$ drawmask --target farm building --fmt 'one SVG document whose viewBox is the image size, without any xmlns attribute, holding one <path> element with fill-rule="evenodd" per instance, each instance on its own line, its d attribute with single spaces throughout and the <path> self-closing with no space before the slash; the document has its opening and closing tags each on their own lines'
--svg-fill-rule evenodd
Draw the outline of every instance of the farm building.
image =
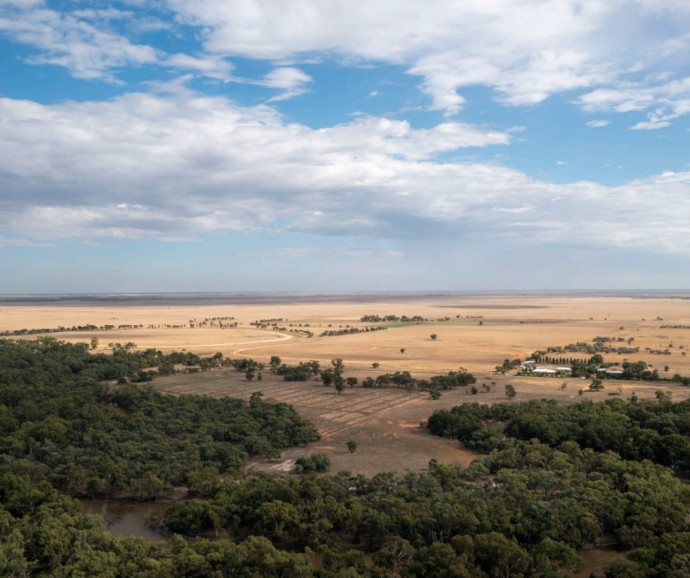
<svg viewBox="0 0 690 578">
<path fill-rule="evenodd" d="M 554 369 L 542 368 L 537 368 L 532 371 L 533 375 L 556 375 L 557 373 L 558 372 Z"/>
<path fill-rule="evenodd" d="M 603 373 L 610 376 L 621 376 L 624 372 L 624 371 L 620 369 L 606 368 L 597 368 L 597 373 Z"/>
</svg>

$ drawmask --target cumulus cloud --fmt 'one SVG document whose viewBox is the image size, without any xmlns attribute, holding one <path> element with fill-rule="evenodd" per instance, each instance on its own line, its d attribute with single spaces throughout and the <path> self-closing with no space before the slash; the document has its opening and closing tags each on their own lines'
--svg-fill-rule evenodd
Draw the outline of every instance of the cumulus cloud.
<svg viewBox="0 0 690 578">
<path fill-rule="evenodd" d="M 123 35 L 110 31 L 90 22 L 90 18 L 95 17 L 101 20 L 106 16 L 99 11 L 80 14 L 62 13 L 44 7 L 43 2 L 13 2 L 0 6 L 0 31 L 16 41 L 40 50 L 28 60 L 36 64 L 52 64 L 68 68 L 75 77 L 89 79 L 117 80 L 111 70 L 128 65 L 154 64 L 157 60 L 156 50 L 149 46 L 132 43 Z"/>
<path fill-rule="evenodd" d="M 205 49 L 212 53 L 270 60 L 308 58 L 315 53 L 347 62 L 384 62 L 405 66 L 410 74 L 421 77 L 421 89 L 432 99 L 431 107 L 454 115 L 466 103 L 461 89 L 478 84 L 494 88 L 500 101 L 510 105 L 536 104 L 556 93 L 578 89 L 617 87 L 631 76 L 656 72 L 679 58 L 686 62 L 690 38 L 686 31 L 690 22 L 690 8 L 687 3 L 664 0 L 652 2 L 645 0 L 530 0 L 518 3 L 508 0 L 493 2 L 458 2 L 438 0 L 422 5 L 414 0 L 400 0 L 371 3 L 344 3 L 340 0 L 289 2 L 239 0 L 230 4 L 206 0 L 169 0 L 168 4 L 182 21 L 205 30 Z"/>
<path fill-rule="evenodd" d="M 686 68 L 690 51 L 690 4 L 681 0 L 499 0 L 493 2 L 437 0 L 422 4 L 415 0 L 383 0 L 372 3 L 337 0 L 303 0 L 292 2 L 258 0 L 168 0 L 150 5 L 149 11 L 85 8 L 53 10 L 37 0 L 14 0 L 0 4 L 0 32 L 37 50 L 31 61 L 65 66 L 76 77 L 116 81 L 119 68 L 129 65 L 148 65 L 190 70 L 215 79 L 245 81 L 280 90 L 274 101 L 291 98 L 307 91 L 313 80 L 298 68 L 300 62 L 335 62 L 343 66 L 395 64 L 419 79 L 420 90 L 429 97 L 429 108 L 451 116 L 462 110 L 466 103 L 465 90 L 475 85 L 493 88 L 497 101 L 510 106 L 535 105 L 555 94 L 577 90 L 588 92 L 574 101 L 587 110 L 599 112 L 648 111 L 664 106 L 680 117 L 690 110 L 687 78 L 675 78 L 668 71 Z M 169 53 L 129 39 L 128 32 L 160 28 L 165 17 L 170 28 L 193 27 L 202 45 L 196 53 Z M 232 68 L 226 59 L 237 57 L 268 61 L 282 65 L 261 78 L 237 79 L 230 76 Z M 649 120 L 635 128 L 659 127 Z"/>
<path fill-rule="evenodd" d="M 444 160 L 445 153 L 471 147 L 503 146 L 510 141 L 510 134 L 450 121 L 420 130 L 406 122 L 375 117 L 358 118 L 350 123 L 316 130 L 298 123 L 288 123 L 270 106 L 241 107 L 224 98 L 181 92 L 169 94 L 129 94 L 109 101 L 47 105 L 0 98 L 0 229 L 10 235 L 41 241 L 65 238 L 160 238 L 191 237 L 215 232 L 260 231 L 414 240 L 422 236 L 520 244 L 525 238 L 536 242 L 641 248 L 688 254 L 686 217 L 690 212 L 690 173 L 670 173 L 615 188 L 585 182 L 557 185 L 533 179 L 520 172 L 494 164 Z"/>
<path fill-rule="evenodd" d="M 671 114 L 669 115 L 661 113 L 650 113 L 648 116 L 648 121 L 639 122 L 632 126 L 630 130 L 656 130 L 668 127 L 671 123 L 670 121 L 676 118 L 679 115 Z"/>
</svg>

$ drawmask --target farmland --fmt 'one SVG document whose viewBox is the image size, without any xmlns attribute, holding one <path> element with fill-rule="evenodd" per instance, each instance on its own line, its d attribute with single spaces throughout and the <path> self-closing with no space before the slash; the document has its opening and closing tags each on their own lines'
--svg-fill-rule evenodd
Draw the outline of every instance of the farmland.
<svg viewBox="0 0 690 578">
<path fill-rule="evenodd" d="M 289 403 L 318 427 L 323 439 L 308 449 L 328 454 L 334 468 L 370 475 L 382 470 L 404 471 L 424 468 L 432 456 L 442 461 L 469 462 L 474 454 L 460 450 L 455 442 L 430 436 L 419 426 L 433 411 L 468 401 L 491 402 L 505 400 L 504 387 L 510 382 L 517 391 L 516 401 L 546 397 L 573 404 L 581 400 L 578 391 L 587 385 L 576 379 L 531 378 L 497 375 L 492 370 L 505 359 L 525 358 L 535 350 L 593 340 L 597 335 L 623 339 L 639 348 L 639 353 L 606 355 L 608 362 L 644 359 L 656 366 L 662 378 L 675 374 L 690 375 L 690 361 L 684 353 L 690 342 L 690 301 L 673 296 L 651 296 L 529 295 L 437 295 L 306 297 L 292 300 L 287 296 L 271 300 L 170 298 L 154 301 L 143 298 L 114 302 L 0 303 L 0 331 L 81 326 L 95 326 L 97 330 L 61 330 L 50 334 L 59 339 L 87 342 L 96 337 L 96 351 L 108 351 L 113 344 L 135 343 L 139 349 L 184 350 L 204 355 L 219 351 L 230 358 L 249 357 L 266 364 L 274 354 L 289 364 L 316 359 L 325 368 L 333 358 L 343 358 L 346 375 L 362 380 L 385 372 L 406 371 L 419 378 L 464 368 L 478 376 L 476 397 L 465 388 L 447 392 L 434 401 L 425 393 L 394 388 L 376 389 L 348 388 L 340 395 L 316 381 L 287 382 L 265 370 L 261 380 L 246 381 L 244 374 L 225 369 L 208 373 L 180 374 L 158 379 L 153 384 L 162 391 L 248 398 L 254 391 L 262 391 L 264 398 Z M 686 398 L 688 389 L 674 383 L 617 382 L 601 392 L 586 392 L 584 399 L 606 400 L 610 395 L 653 397 L 659 387 L 678 400 Z M 295 449 L 285 451 L 280 462 L 253 463 L 251 467 L 277 470 L 290 468 L 292 461 L 305 450 Z M 360 320 L 371 315 L 418 317 L 422 322 L 376 322 Z M 364 329 L 354 334 L 319 337 L 322 332 L 351 329 Z M 356 440 L 358 450 L 350 454 L 345 445 L 348 440 Z M 366 326 L 384 326 L 385 330 L 366 332 Z"/>
<path fill-rule="evenodd" d="M 87 341 L 98 337 L 98 350 L 107 350 L 112 343 L 135 343 L 140 349 L 154 347 L 166 351 L 183 349 L 200 354 L 222 353 L 227 356 L 249 356 L 266 363 L 273 354 L 290 363 L 312 359 L 324 362 L 339 356 L 349 369 L 365 370 L 379 362 L 381 371 L 405 370 L 421 375 L 455 370 L 460 365 L 473 372 L 485 372 L 505 358 L 525 357 L 537 349 L 594 339 L 597 335 L 633 339 L 641 354 L 629 359 L 643 358 L 646 346 L 655 351 L 670 349 L 670 354 L 654 360 L 658 366 L 670 365 L 669 372 L 690 373 L 690 358 L 683 355 L 683 348 L 690 345 L 690 301 L 676 296 L 610 296 L 527 294 L 505 295 L 407 295 L 390 296 L 340 296 L 326 299 L 318 296 L 293 299 L 288 295 L 267 302 L 238 298 L 215 299 L 171 298 L 154 300 L 142 298 L 120 301 L 40 303 L 0 303 L 0 332 L 42 328 L 64 328 L 53 336 L 70 341 Z M 360 321 L 363 315 L 421 316 L 423 322 L 380 324 Z M 322 331 L 364 327 L 374 325 L 388 326 L 387 330 L 318 338 Z M 73 326 L 113 327 L 91 331 L 68 331 Z M 309 330 L 315 337 L 305 337 Z"/>
</svg>

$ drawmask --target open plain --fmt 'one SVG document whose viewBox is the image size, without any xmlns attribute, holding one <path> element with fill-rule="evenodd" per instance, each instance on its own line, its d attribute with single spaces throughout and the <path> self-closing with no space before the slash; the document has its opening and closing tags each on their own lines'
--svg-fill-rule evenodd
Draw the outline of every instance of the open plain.
<svg viewBox="0 0 690 578">
<path fill-rule="evenodd" d="M 340 395 L 316 381 L 288 383 L 264 369 L 261 380 L 247 381 L 243 374 L 227 369 L 195 374 L 180 374 L 154 380 L 154 386 L 166 392 L 247 397 L 260 390 L 266 398 L 291 404 L 316 424 L 323 438 L 305 451 L 329 454 L 333 468 L 371 475 L 379 471 L 419 470 L 431 459 L 468 463 L 474 457 L 454 442 L 432 437 L 419 425 L 435 410 L 471 401 L 486 403 L 505 400 L 505 384 L 513 384 L 519 400 L 548 397 L 572 404 L 584 399 L 606 400 L 611 395 L 653 397 L 658 388 L 671 394 L 674 400 L 686 399 L 690 389 L 669 381 L 655 382 L 607 381 L 605 391 L 587 392 L 588 381 L 574 378 L 524 377 L 496 374 L 495 367 L 507 359 L 524 359 L 537 350 L 608 337 L 640 349 L 637 353 L 603 355 L 607 363 L 644 360 L 655 367 L 663 379 L 675 374 L 690 375 L 690 302 L 685 295 L 640 295 L 530 294 L 495 294 L 311 296 L 279 296 L 268 299 L 214 296 L 201 299 L 186 297 L 138 298 L 81 302 L 0 302 L 0 332 L 63 328 L 48 334 L 56 338 L 89 343 L 96 337 L 98 351 L 107 351 L 115 344 L 135 343 L 138 348 L 157 348 L 164 351 L 185 350 L 204 355 L 219 351 L 229 358 L 248 357 L 267 364 L 271 356 L 278 356 L 287 364 L 317 359 L 324 368 L 335 358 L 343 358 L 346 377 L 364 378 L 388 372 L 407 371 L 419 378 L 464 368 L 476 375 L 478 391 L 474 396 L 465 388 L 445 393 L 436 401 L 424 393 L 393 388 L 378 389 L 348 388 Z M 253 463 L 251 467 L 285 470 L 305 449 L 285 451 L 282 462 Z M 361 321 L 363 316 L 416 317 L 418 321 Z M 354 453 L 347 452 L 346 441 L 355 440 L 359 446 Z M 361 330 L 347 335 L 321 336 L 326 331 L 335 332 Z M 586 358 L 586 354 L 567 353 L 563 356 Z M 387 327 L 383 330 L 366 331 L 366 327 Z"/>
</svg>

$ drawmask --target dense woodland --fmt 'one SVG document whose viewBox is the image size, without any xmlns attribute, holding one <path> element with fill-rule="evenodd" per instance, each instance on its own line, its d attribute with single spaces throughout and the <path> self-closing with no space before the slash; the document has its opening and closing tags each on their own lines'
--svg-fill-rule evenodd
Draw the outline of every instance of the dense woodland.
<svg viewBox="0 0 690 578">
<path fill-rule="evenodd" d="M 86 344 L 70 344 L 45 338 L 34 341 L 0 340 L 0 472 L 24 473 L 34 481 L 48 480 L 55 488 L 74 496 L 108 496 L 147 499 L 166 494 L 175 486 L 186 484 L 190 475 L 203 468 L 211 468 L 220 473 L 237 471 L 250 455 L 278 453 L 285 448 L 317 439 L 316 431 L 288 405 L 264 403 L 257 394 L 247 403 L 237 399 L 163 395 L 146 386 L 128 382 L 146 382 L 159 371 L 172 372 L 176 364 L 198 368 L 217 365 L 221 356 L 203 360 L 192 354 L 165 355 L 153 350 L 140 352 L 118 349 L 111 355 L 89 353 Z"/>
<path fill-rule="evenodd" d="M 536 439 L 552 447 L 558 447 L 567 442 L 575 442 L 581 449 L 592 449 L 598 452 L 612 451 L 629 460 L 649 460 L 668 467 L 685 477 L 690 476 L 690 401 L 675 403 L 666 400 L 629 402 L 618 398 L 599 403 L 585 402 L 561 407 L 552 401 L 533 401 L 520 404 L 497 404 L 492 406 L 469 404 L 435 412 L 428 421 L 428 427 L 435 434 L 458 439 L 468 448 L 486 452 L 500 446 L 505 436 L 522 440 Z"/>
<path fill-rule="evenodd" d="M 118 350 L 111 356 L 89 354 L 87 346 L 42 339 L 19 342 L 0 339 L 0 575 L 157 577 L 294 576 L 347 577 L 364 576 L 543 577 L 568 575 L 582 566 L 579 549 L 604 546 L 626 552 L 607 570 L 607 577 L 685 577 L 690 575 L 690 493 L 684 479 L 690 471 L 690 403 L 613 401 L 559 406 L 551 402 L 508 403 L 492 406 L 468 404 L 433 414 L 427 424 L 432 433 L 453 438 L 483 454 L 467 468 L 430 461 L 427 472 L 398 475 L 383 473 L 367 478 L 346 473 L 310 474 L 311 461 L 303 459 L 302 475 L 270 475 L 242 472 L 241 467 L 248 454 L 269 454 L 315 439 L 315 430 L 286 405 L 264 403 L 257 394 L 248 402 L 156 394 L 144 381 L 164 367 L 220 365 L 220 356 L 204 362 L 186 354 Z M 172 503 L 162 521 L 172 536 L 159 544 L 108 535 L 102 517 L 85 515 L 78 501 L 66 494 L 153 497 L 180 483 L 189 486 L 190 499 Z M 462 370 L 441 377 L 447 387 L 464 387 L 474 382 Z"/>
<path fill-rule="evenodd" d="M 674 471 L 638 456 L 627 460 L 612 450 L 634 445 L 620 432 L 656 440 L 658 449 L 668 447 L 668 436 L 686 438 L 690 403 L 648 402 L 630 405 L 618 400 L 601 404 L 586 403 L 562 408 L 553 403 L 501 404 L 493 408 L 473 403 L 437 413 L 428 421 L 431 431 L 462 440 L 466 445 L 486 452 L 467 468 L 430 461 L 428 473 L 412 473 L 402 476 L 382 473 L 370 479 L 345 473 L 321 477 L 277 477 L 253 476 L 234 483 L 219 486 L 210 499 L 174 504 L 164 520 L 173 531 L 192 534 L 206 532 L 238 538 L 248 534 L 261 535 L 300 552 L 309 547 L 323 552 L 328 565 L 321 575 L 484 576 L 553 576 L 569 574 L 581 567 L 578 549 L 604 546 L 629 553 L 612 564 L 607 576 L 690 576 L 690 533 L 687 522 L 690 499 L 688 487 Z M 373 566 L 365 566 L 362 552 L 372 553 Z M 687 471 L 687 454 L 683 464 L 674 462 L 678 472 Z M 529 432 L 523 429 L 532 422 L 536 426 Z"/>
</svg>

